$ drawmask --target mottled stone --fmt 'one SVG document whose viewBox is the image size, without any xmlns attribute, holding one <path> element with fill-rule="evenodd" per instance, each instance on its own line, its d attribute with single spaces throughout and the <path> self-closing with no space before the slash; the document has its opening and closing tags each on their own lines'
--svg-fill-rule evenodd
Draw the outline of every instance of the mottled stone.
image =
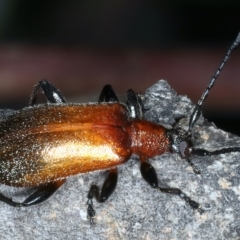
<svg viewBox="0 0 240 240">
<path fill-rule="evenodd" d="M 119 167 L 119 180 L 116 190 L 106 203 L 102 204 L 94 202 L 96 213 L 96 226 L 90 226 L 86 216 L 86 204 L 89 187 L 93 183 L 101 184 L 105 176 L 102 172 L 91 173 L 69 178 L 62 188 L 50 199 L 46 203 L 28 208 L 17 209 L 0 202 L 0 239 L 114 239 L 147 239 L 156 240 L 161 239 L 165 240 L 170 239 L 209 239 L 213 240 L 222 239 L 240 239 L 240 189 L 239 185 L 240 163 L 240 153 L 231 153 L 208 157 L 200 157 L 192 156 L 191 160 L 201 171 L 201 175 L 194 174 L 192 169 L 186 161 L 171 153 L 167 153 L 149 160 L 155 168 L 161 185 L 166 185 L 179 188 L 190 197 L 201 204 L 205 212 L 201 215 L 193 210 L 180 197 L 162 193 L 153 189 L 142 179 L 139 169 L 138 157 L 134 156 L 126 163 Z M 145 117 L 150 120 L 169 128 L 176 123 L 176 119 L 183 117 L 179 122 L 180 126 L 187 129 L 189 118 L 194 106 L 186 96 L 180 96 L 170 87 L 166 81 L 161 80 L 147 90 L 144 100 Z M 192 137 L 194 146 L 211 150 L 240 145 L 239 137 L 216 128 L 201 117 L 194 127 Z M 27 188 L 21 189 L 0 185 L 0 192 L 12 197 L 17 201 L 23 201 L 31 191 Z M 0 110 L 0 117 L 6 118 L 10 112 L 4 113 Z"/>
</svg>

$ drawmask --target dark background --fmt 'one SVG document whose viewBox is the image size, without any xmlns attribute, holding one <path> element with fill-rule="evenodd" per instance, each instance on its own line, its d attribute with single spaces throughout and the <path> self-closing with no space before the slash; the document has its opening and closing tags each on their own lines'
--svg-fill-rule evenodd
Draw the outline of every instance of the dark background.
<svg viewBox="0 0 240 240">
<path fill-rule="evenodd" d="M 33 85 L 43 78 L 50 80 L 53 84 L 59 88 L 69 101 L 96 101 L 103 85 L 109 82 L 121 98 L 129 87 L 138 92 L 144 92 L 146 88 L 150 86 L 160 79 L 166 79 L 179 94 L 187 95 L 196 103 L 232 42 L 240 29 L 240 1 L 235 0 L 229 1 L 141 1 L 120 0 L 115 1 L 105 0 L 67 1 L 7 1 L 0 1 L 0 108 L 18 108 L 26 106 Z M 217 126 L 233 133 L 240 134 L 240 95 L 240 49 L 234 52 L 204 105 L 204 113 L 205 117 L 215 122 Z"/>
</svg>

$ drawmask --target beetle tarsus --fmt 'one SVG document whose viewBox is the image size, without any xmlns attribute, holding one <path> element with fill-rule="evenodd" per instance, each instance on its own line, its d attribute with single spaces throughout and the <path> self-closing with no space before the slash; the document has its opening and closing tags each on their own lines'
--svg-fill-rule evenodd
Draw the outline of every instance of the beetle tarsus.
<svg viewBox="0 0 240 240">
<path fill-rule="evenodd" d="M 181 198 L 185 200 L 185 202 L 186 202 L 191 206 L 193 210 L 197 211 L 201 214 L 204 213 L 204 210 L 202 209 L 200 204 L 194 201 L 183 193 L 182 191 L 179 195 Z"/>
<path fill-rule="evenodd" d="M 93 204 L 92 199 L 94 198 L 99 202 L 101 203 L 106 201 L 113 192 L 115 189 L 117 183 L 117 179 L 118 175 L 117 172 L 117 168 L 114 168 L 109 170 L 109 173 L 106 179 L 105 180 L 101 190 L 101 192 L 99 195 L 99 190 L 98 186 L 94 185 L 91 186 L 88 195 L 88 199 L 87 203 L 88 207 L 87 209 L 88 217 L 90 220 L 90 224 L 92 224 L 94 216 L 95 216 L 95 211 L 93 207 Z"/>
<path fill-rule="evenodd" d="M 89 198 L 87 202 L 88 207 L 87 208 L 87 218 L 88 218 L 90 222 L 90 226 L 91 225 L 95 224 L 95 221 L 94 221 L 96 213 L 94 209 L 92 199 Z"/>
</svg>

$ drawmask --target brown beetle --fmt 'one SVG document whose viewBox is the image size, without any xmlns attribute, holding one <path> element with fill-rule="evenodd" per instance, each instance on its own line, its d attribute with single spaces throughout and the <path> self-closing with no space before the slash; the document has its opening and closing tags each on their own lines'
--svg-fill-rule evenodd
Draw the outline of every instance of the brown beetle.
<svg viewBox="0 0 240 240">
<path fill-rule="evenodd" d="M 117 182 L 117 166 L 125 162 L 134 154 L 140 157 L 141 164 L 140 168 L 143 178 L 154 188 L 166 193 L 176 194 L 186 201 L 193 209 L 202 213 L 203 211 L 198 203 L 192 200 L 179 189 L 175 188 L 163 188 L 158 185 L 157 175 L 152 165 L 147 162 L 148 159 L 166 152 L 175 152 L 190 163 L 195 173 L 199 174 L 200 172 L 189 159 L 190 155 L 204 156 L 230 152 L 240 151 L 240 147 L 225 148 L 212 152 L 202 149 L 192 148 L 191 132 L 194 125 L 201 113 L 201 107 L 208 94 L 231 52 L 240 42 L 240 33 L 227 53 L 191 115 L 188 130 L 183 133 L 174 128 L 169 130 L 162 126 L 142 119 L 142 105 L 140 96 L 132 90 L 128 90 L 126 105 L 119 103 L 118 99 L 110 85 L 106 85 L 101 92 L 98 103 L 80 104 L 67 104 L 59 90 L 46 80 L 40 81 L 34 88 L 30 100 L 30 106 L 18 111 L 14 112 L 0 121 L 0 183 L 12 186 L 25 187 L 40 186 L 40 188 L 21 203 L 15 202 L 0 194 L 0 200 L 12 206 L 29 206 L 43 202 L 55 192 L 65 181 L 68 176 L 99 170 L 109 169 L 109 174 L 104 183 L 100 195 L 97 185 L 91 186 L 88 196 L 88 216 L 92 225 L 95 214 L 92 201 L 93 196 L 100 202 L 105 202 L 115 189 Z M 42 89 L 49 103 L 36 105 L 36 99 L 39 88 Z"/>
</svg>

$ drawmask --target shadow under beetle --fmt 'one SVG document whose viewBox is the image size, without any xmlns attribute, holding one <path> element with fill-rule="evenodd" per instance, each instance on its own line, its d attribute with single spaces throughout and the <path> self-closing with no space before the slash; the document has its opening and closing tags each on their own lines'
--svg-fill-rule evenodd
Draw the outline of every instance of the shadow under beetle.
<svg viewBox="0 0 240 240">
<path fill-rule="evenodd" d="M 208 156 L 231 152 L 240 152 L 240 147 L 225 148 L 211 152 L 204 149 L 194 148 L 191 141 L 191 132 L 201 113 L 201 106 L 208 95 L 225 63 L 228 59 L 232 50 L 236 48 L 240 41 L 240 33 L 239 33 L 193 111 L 190 117 L 188 130 L 184 132 L 176 128 L 168 129 L 160 125 L 142 119 L 142 105 L 141 98 L 131 89 L 126 92 L 126 105 L 119 103 L 116 95 L 110 85 L 106 85 L 101 92 L 98 103 L 80 104 L 68 104 L 59 90 L 46 80 L 40 81 L 34 88 L 29 101 L 30 106 L 15 112 L 0 121 L 0 183 L 18 187 L 24 187 L 41 186 L 22 203 L 16 202 L 0 194 L 0 200 L 12 206 L 23 207 L 34 205 L 42 202 L 51 196 L 65 181 L 68 176 L 99 170 L 109 169 L 109 173 L 103 185 L 100 194 L 98 186 L 92 185 L 88 194 L 87 211 L 90 223 L 94 223 L 95 212 L 92 200 L 94 196 L 98 202 L 105 202 L 113 192 L 117 183 L 117 166 L 125 162 L 134 154 L 140 156 L 140 169 L 142 176 L 150 186 L 162 192 L 179 195 L 184 200 L 195 210 L 201 214 L 203 211 L 198 203 L 191 199 L 178 188 L 164 188 L 159 186 L 156 173 L 152 165 L 146 161 L 150 158 L 168 152 L 176 153 L 188 161 L 196 174 L 201 173 L 190 160 L 190 155 Z M 49 104 L 36 104 L 37 94 L 40 87 L 43 91 Z"/>
</svg>

